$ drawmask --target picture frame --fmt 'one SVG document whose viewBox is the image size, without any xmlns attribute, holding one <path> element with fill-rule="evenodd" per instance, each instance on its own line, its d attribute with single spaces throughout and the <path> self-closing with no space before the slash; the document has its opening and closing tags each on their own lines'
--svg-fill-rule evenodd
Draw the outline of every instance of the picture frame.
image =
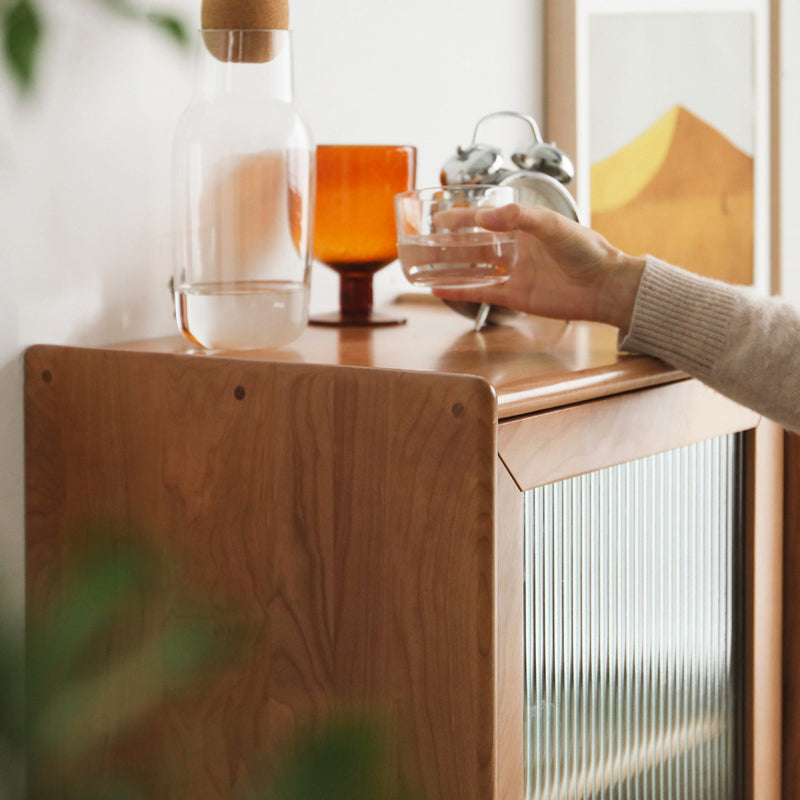
<svg viewBox="0 0 800 800">
<path fill-rule="evenodd" d="M 546 71 L 545 112 L 547 135 L 575 161 L 576 177 L 571 187 L 585 222 L 626 252 L 651 254 L 706 276 L 747 285 L 765 293 L 779 291 L 777 202 L 777 94 L 772 83 L 775 0 L 545 0 Z"/>
</svg>

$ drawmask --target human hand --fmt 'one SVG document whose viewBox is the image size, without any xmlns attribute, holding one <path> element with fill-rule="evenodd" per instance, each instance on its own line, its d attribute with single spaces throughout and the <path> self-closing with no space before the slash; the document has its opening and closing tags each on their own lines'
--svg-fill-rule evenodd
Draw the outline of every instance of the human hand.
<svg viewBox="0 0 800 800">
<path fill-rule="evenodd" d="M 482 209 L 477 212 L 475 223 L 491 231 L 517 231 L 519 253 L 517 263 L 510 278 L 502 284 L 458 289 L 434 288 L 433 293 L 442 299 L 495 304 L 537 315 L 562 319 L 599 321 L 615 325 L 624 331 L 628 328 L 639 283 L 644 266 L 644 259 L 629 256 L 611 245 L 597 232 L 549 209 L 512 204 L 503 207 Z"/>
</svg>

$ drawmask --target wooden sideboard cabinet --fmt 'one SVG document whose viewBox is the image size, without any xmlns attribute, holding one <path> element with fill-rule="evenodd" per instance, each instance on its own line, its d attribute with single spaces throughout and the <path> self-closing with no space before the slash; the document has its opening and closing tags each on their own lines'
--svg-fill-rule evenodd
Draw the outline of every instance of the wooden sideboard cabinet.
<svg viewBox="0 0 800 800">
<path fill-rule="evenodd" d="M 392 307 L 409 321 L 397 329 L 310 328 L 289 348 L 272 352 L 196 354 L 179 337 L 100 348 L 34 346 L 26 354 L 27 595 L 31 620 L 58 602 L 58 575 L 86 525 L 142 537 L 171 556 L 167 580 L 196 587 L 203 599 L 189 614 L 236 608 L 250 631 L 237 659 L 197 695 L 165 692 L 160 705 L 121 737 L 108 735 L 92 763 L 98 775 L 124 768 L 156 798 L 228 799 L 257 784 L 256 763 L 274 770 L 293 738 L 342 714 L 373 715 L 388 749 L 387 780 L 428 800 L 519 800 L 523 798 L 666 797 L 778 798 L 780 791 L 782 431 L 775 426 L 653 359 L 618 353 L 612 328 L 527 318 L 475 334 L 469 321 L 428 298 L 410 296 Z M 103 656 L 111 664 L 145 614 L 122 616 Z M 148 608 L 147 625 L 164 625 L 175 610 Z"/>
</svg>

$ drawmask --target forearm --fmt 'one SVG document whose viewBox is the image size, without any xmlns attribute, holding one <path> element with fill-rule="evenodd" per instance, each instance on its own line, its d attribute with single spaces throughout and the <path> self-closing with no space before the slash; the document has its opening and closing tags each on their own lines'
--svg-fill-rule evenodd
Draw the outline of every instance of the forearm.
<svg viewBox="0 0 800 800">
<path fill-rule="evenodd" d="M 751 290 L 699 277 L 649 257 L 638 291 L 629 330 L 620 337 L 620 348 L 655 356 L 699 379 L 721 393 L 795 431 L 800 431 L 800 312 L 781 299 L 761 297 Z"/>
</svg>

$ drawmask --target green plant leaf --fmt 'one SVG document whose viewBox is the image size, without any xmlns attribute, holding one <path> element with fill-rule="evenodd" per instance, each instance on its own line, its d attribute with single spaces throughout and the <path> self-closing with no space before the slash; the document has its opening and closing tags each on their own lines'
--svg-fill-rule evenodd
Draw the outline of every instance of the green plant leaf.
<svg viewBox="0 0 800 800">
<path fill-rule="evenodd" d="M 385 800 L 388 795 L 380 791 L 380 754 L 375 734 L 368 725 L 344 721 L 333 724 L 329 729 L 321 732 L 309 732 L 301 742 L 295 756 L 286 763 L 283 773 L 273 786 L 268 796 L 270 800 L 310 800 L 315 797 L 327 800 Z"/>
<path fill-rule="evenodd" d="M 32 87 L 43 27 L 40 15 L 32 0 L 16 0 L 4 10 L 2 17 L 3 51 L 6 62 L 19 89 L 23 94 L 29 92 Z"/>
<path fill-rule="evenodd" d="M 114 12 L 132 19 L 141 19 L 143 15 L 141 11 L 132 3 L 127 0 L 99 0 L 99 2 Z"/>
<path fill-rule="evenodd" d="M 0 616 L 0 684 L 3 688 L 0 692 L 0 750 L 3 745 L 21 749 L 24 743 L 25 706 L 24 701 L 25 674 L 24 653 L 24 641 L 22 633 L 8 631 L 7 621 Z"/>
<path fill-rule="evenodd" d="M 189 38 L 185 25 L 178 17 L 166 12 L 156 11 L 145 13 L 130 0 L 96 0 L 112 11 L 128 18 L 146 22 L 165 33 L 179 45 L 184 46 L 188 44 Z"/>
<path fill-rule="evenodd" d="M 62 675 L 71 671 L 76 660 L 99 630 L 112 618 L 115 613 L 139 593 L 157 590 L 157 567 L 149 553 L 143 549 L 131 550 L 129 544 L 129 550 L 121 556 L 102 548 L 78 560 L 65 575 L 61 605 L 44 619 L 38 621 L 29 632 L 29 681 L 38 693 L 45 691 L 51 672 Z"/>
<path fill-rule="evenodd" d="M 188 32 L 183 22 L 173 15 L 157 12 L 146 14 L 146 19 L 153 25 L 164 32 L 182 47 L 186 47 L 190 42 Z"/>
<path fill-rule="evenodd" d="M 78 757 L 100 742 L 122 731 L 159 702 L 165 691 L 182 687 L 190 677 L 210 677 L 206 662 L 212 654 L 213 634 L 210 625 L 176 625 L 144 642 L 137 649 L 105 665 L 102 671 L 64 685 L 39 711 L 29 722 L 29 741 L 38 757 L 45 757 L 56 751 L 61 759 Z"/>
</svg>

